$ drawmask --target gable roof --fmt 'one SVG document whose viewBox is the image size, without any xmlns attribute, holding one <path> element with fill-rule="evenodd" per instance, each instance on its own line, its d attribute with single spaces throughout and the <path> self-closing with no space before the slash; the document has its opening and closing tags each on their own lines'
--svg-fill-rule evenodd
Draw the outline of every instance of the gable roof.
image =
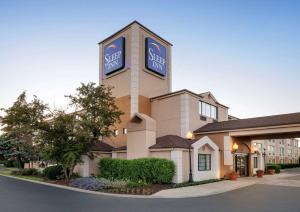
<svg viewBox="0 0 300 212">
<path fill-rule="evenodd" d="M 135 20 L 134 21 L 127 25 L 111 35 L 107 37 L 98 43 L 99 44 L 100 44 L 110 39 L 116 35 L 117 34 L 123 31 L 131 26 L 131 25 L 136 24 L 137 24 L 145 30 L 154 35 L 169 45 L 173 46 L 173 44 L 172 44 L 155 33 L 148 28 L 143 25 L 139 22 Z"/>
<path fill-rule="evenodd" d="M 106 152 L 110 152 L 115 149 L 113 148 L 115 147 L 110 146 L 112 145 L 107 144 L 102 141 L 98 142 L 91 147 L 91 151 L 99 151 Z"/>
<path fill-rule="evenodd" d="M 223 132 L 241 129 L 254 128 L 264 127 L 268 127 L 284 125 L 300 124 L 300 113 L 292 113 L 290 114 L 285 114 L 269 116 L 260 117 L 243 119 L 225 121 L 221 122 L 210 123 L 205 125 L 202 127 L 194 131 L 194 133 L 198 134 L 202 134 L 212 132 Z"/>
<path fill-rule="evenodd" d="M 168 93 L 154 97 L 150 98 L 150 102 L 151 101 L 159 99 L 167 98 L 173 96 L 179 95 L 185 93 L 187 93 L 193 96 L 199 97 L 200 98 L 204 98 L 204 95 L 210 95 L 217 104 L 223 107 L 228 108 L 229 108 L 229 107 L 222 104 L 218 102 L 212 94 L 211 92 L 207 92 L 199 94 L 197 94 L 191 91 L 186 89 L 181 89 L 183 90 L 180 90 L 173 92 Z"/>
<path fill-rule="evenodd" d="M 181 148 L 188 149 L 192 143 L 193 144 L 195 141 L 196 140 L 191 140 L 191 141 L 176 135 L 164 135 L 166 136 L 158 137 L 156 140 L 156 144 L 153 145 L 148 148 L 152 149 L 156 149 L 171 148 Z"/>
</svg>

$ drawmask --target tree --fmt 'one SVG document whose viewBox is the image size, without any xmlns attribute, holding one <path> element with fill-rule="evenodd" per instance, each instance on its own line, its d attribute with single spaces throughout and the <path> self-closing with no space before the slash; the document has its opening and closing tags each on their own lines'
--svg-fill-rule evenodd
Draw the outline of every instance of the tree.
<svg viewBox="0 0 300 212">
<path fill-rule="evenodd" d="M 114 135 L 114 130 L 115 124 L 121 122 L 120 116 L 124 114 L 123 112 L 119 110 L 115 102 L 115 97 L 112 96 L 112 87 L 108 87 L 103 85 L 97 86 L 93 83 L 83 84 L 77 89 L 77 94 L 66 96 L 70 99 L 72 107 L 73 106 L 78 110 L 77 114 L 80 120 L 81 126 L 86 130 L 91 133 L 91 137 L 94 141 L 98 141 L 105 137 L 109 137 Z"/>
<path fill-rule="evenodd" d="M 12 106 L 7 109 L 2 109 L 5 113 L 4 117 L 0 117 L 2 128 L 3 131 L 10 140 L 11 147 L 6 155 L 9 157 L 15 158 L 17 159 L 19 168 L 23 168 L 24 161 L 35 159 L 37 156 L 32 143 L 35 137 L 35 133 L 39 127 L 39 126 L 47 116 L 45 112 L 48 108 L 46 104 L 45 104 L 35 96 L 33 100 L 29 104 L 26 100 L 26 94 L 24 91 L 17 99 Z"/>
<path fill-rule="evenodd" d="M 54 112 L 51 121 L 44 123 L 41 128 L 40 137 L 40 149 L 41 149 L 45 159 L 56 163 L 62 165 L 67 182 L 69 182 L 75 166 L 82 161 L 82 155 L 89 155 L 91 148 L 95 143 L 100 141 L 104 136 L 107 137 L 113 135 L 115 124 L 120 122 L 120 117 L 123 113 L 118 108 L 112 95 L 111 88 L 103 86 L 96 86 L 94 82 L 87 85 L 83 84 L 77 89 L 77 93 L 73 96 L 71 95 L 67 96 L 71 101 L 70 106 L 75 107 L 75 112 L 68 114 L 64 111 L 60 111 Z"/>
<path fill-rule="evenodd" d="M 48 122 L 43 126 L 43 130 L 39 134 L 40 141 L 39 144 L 39 148 L 43 156 L 46 160 L 54 162 L 57 164 L 62 165 L 65 177 L 68 183 L 73 173 L 74 168 L 77 164 L 81 162 L 81 156 L 87 153 L 93 143 L 89 138 L 88 132 L 82 129 L 79 122 L 76 118 L 76 114 L 66 114 L 63 110 L 55 112 L 52 120 Z"/>
</svg>

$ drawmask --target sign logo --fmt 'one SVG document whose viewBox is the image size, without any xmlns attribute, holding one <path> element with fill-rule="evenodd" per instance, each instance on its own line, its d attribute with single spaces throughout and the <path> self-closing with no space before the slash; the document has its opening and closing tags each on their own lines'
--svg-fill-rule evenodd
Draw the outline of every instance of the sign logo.
<svg viewBox="0 0 300 212">
<path fill-rule="evenodd" d="M 104 63 L 103 67 L 105 76 L 113 73 L 124 68 L 125 64 L 125 37 L 120 37 L 104 47 L 104 57 L 103 59 Z"/>
<path fill-rule="evenodd" d="M 145 47 L 146 45 L 145 54 L 145 62 L 146 68 L 162 76 L 165 76 L 166 74 L 166 47 L 157 42 L 153 39 L 149 37 L 147 37 L 145 41 Z"/>
</svg>

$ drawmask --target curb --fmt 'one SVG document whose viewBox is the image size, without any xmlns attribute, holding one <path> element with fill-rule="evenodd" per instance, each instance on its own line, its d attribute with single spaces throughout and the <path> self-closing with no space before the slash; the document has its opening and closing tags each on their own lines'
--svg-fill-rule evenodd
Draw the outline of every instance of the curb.
<svg viewBox="0 0 300 212">
<path fill-rule="evenodd" d="M 13 176 L 4 175 L 0 173 L 0 176 L 18 180 L 25 181 L 38 184 L 59 188 L 67 190 L 75 191 L 83 193 L 92 194 L 103 196 L 119 197 L 128 198 L 152 198 L 152 196 L 150 194 L 149 196 L 143 195 L 137 195 L 119 194 L 115 194 L 102 192 L 85 190 L 83 189 L 77 188 L 61 185 L 44 182 L 36 181 L 28 179 L 21 178 Z"/>
</svg>

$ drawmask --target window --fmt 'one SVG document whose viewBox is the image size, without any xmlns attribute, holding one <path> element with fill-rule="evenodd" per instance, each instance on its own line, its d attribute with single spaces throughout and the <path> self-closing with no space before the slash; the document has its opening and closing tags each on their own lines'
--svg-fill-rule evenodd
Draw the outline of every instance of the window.
<svg viewBox="0 0 300 212">
<path fill-rule="evenodd" d="M 288 156 L 291 156 L 292 152 L 291 148 L 290 150 L 289 148 L 287 151 Z"/>
<path fill-rule="evenodd" d="M 258 158 L 257 157 L 253 157 L 254 163 L 253 169 L 254 168 L 258 168 Z"/>
<path fill-rule="evenodd" d="M 118 129 L 114 130 L 114 135 L 117 136 L 118 136 L 118 130 L 116 130 Z"/>
<path fill-rule="evenodd" d="M 284 160 L 282 159 L 280 159 L 280 164 L 284 164 Z"/>
<path fill-rule="evenodd" d="M 290 146 L 291 144 L 290 140 L 287 140 L 287 145 Z"/>
<path fill-rule="evenodd" d="M 284 148 L 282 147 L 280 147 L 280 156 L 284 156 Z"/>
<path fill-rule="evenodd" d="M 199 103 L 199 113 L 203 116 L 215 119 L 217 119 L 217 107 L 201 101 Z"/>
<path fill-rule="evenodd" d="M 209 154 L 198 154 L 198 170 L 200 171 L 204 171 L 211 170 L 211 155 Z"/>
<path fill-rule="evenodd" d="M 262 144 L 260 143 L 254 143 L 254 147 L 255 145 L 257 149 L 261 151 L 262 151 Z"/>
<path fill-rule="evenodd" d="M 125 128 L 123 128 L 123 134 L 127 134 L 127 129 Z"/>
<path fill-rule="evenodd" d="M 268 147 L 269 155 L 275 155 L 275 146 L 269 145 Z"/>
</svg>

